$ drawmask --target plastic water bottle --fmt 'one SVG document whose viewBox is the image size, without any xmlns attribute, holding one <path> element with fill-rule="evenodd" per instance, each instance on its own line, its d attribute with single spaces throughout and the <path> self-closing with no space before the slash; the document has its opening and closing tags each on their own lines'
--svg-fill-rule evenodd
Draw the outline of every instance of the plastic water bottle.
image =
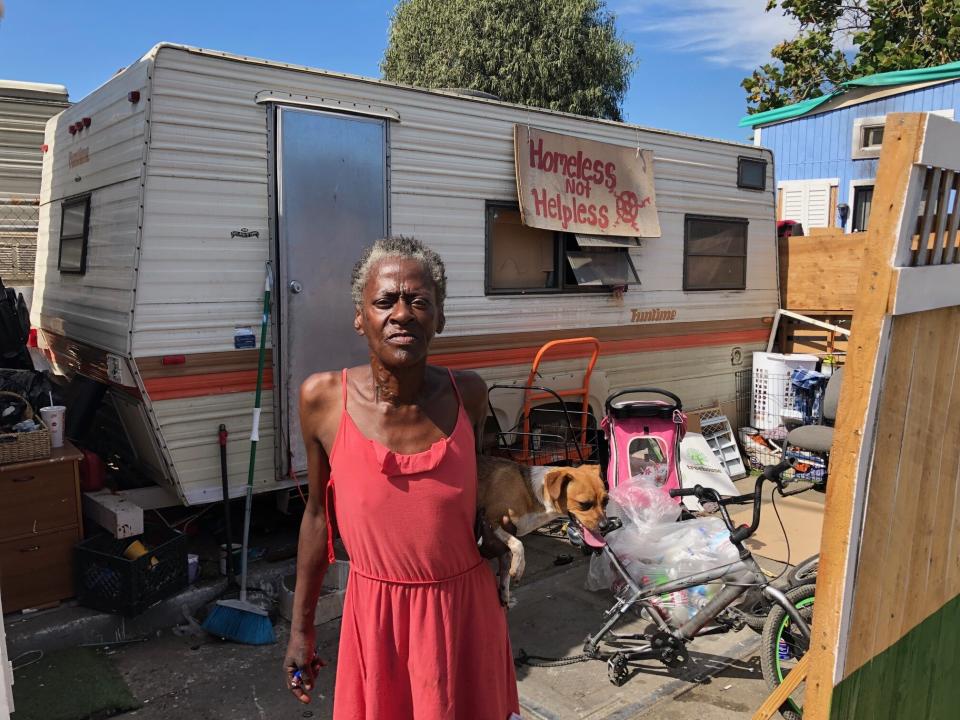
<svg viewBox="0 0 960 720">
<path fill-rule="evenodd" d="M 790 648 L 782 638 L 778 642 L 778 656 L 780 660 L 786 660 L 791 658 Z"/>
</svg>

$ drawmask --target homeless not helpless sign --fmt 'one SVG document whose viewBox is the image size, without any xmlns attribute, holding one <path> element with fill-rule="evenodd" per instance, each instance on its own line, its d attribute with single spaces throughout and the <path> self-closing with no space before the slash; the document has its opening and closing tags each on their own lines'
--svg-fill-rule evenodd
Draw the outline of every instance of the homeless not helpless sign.
<svg viewBox="0 0 960 720">
<path fill-rule="evenodd" d="M 524 125 L 515 125 L 514 132 L 517 184 L 523 224 L 531 227 L 581 234 L 638 237 L 660 237 L 661 233 L 657 214 L 653 175 L 653 151 L 600 142 L 534 129 Z"/>
</svg>

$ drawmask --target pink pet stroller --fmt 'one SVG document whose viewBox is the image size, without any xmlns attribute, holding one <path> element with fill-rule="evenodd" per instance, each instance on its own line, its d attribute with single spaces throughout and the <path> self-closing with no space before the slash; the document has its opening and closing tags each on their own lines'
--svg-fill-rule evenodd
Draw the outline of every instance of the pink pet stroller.
<svg viewBox="0 0 960 720">
<path fill-rule="evenodd" d="M 663 489 L 664 494 L 681 487 L 679 467 L 680 457 L 680 443 L 686 432 L 686 419 L 680 399 L 671 392 L 655 388 L 628 388 L 611 394 L 605 401 L 605 416 L 600 424 L 605 433 L 609 450 L 609 462 L 606 475 L 609 488 L 613 488 L 638 475 L 647 476 Z M 653 400 L 619 399 L 624 395 L 657 394 L 670 400 Z"/>
</svg>

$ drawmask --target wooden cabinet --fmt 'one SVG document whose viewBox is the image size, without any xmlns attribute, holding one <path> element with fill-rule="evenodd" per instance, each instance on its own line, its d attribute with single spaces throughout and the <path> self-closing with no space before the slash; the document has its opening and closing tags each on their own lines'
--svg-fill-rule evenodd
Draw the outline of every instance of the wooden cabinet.
<svg viewBox="0 0 960 720">
<path fill-rule="evenodd" d="M 61 448 L 54 448 L 49 458 L 33 461 L 0 466 L 0 592 L 3 596 L 4 611 L 9 611 L 49 604 L 73 596 L 73 547 L 82 537 L 82 514 L 79 493 L 78 464 L 83 455 L 68 442 Z"/>
</svg>

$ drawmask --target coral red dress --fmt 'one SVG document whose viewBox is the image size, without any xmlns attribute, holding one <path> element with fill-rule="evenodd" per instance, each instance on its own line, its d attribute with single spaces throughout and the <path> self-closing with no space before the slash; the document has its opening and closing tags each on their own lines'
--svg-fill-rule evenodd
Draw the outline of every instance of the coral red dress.
<svg viewBox="0 0 960 720">
<path fill-rule="evenodd" d="M 474 435 L 451 372 L 451 381 L 460 405 L 454 431 L 421 453 L 401 455 L 362 435 L 347 411 L 346 369 L 342 375 L 344 409 L 330 458 L 330 481 L 340 533 L 352 563 L 342 620 L 333 713 L 336 720 L 505 720 L 520 709 L 505 614 L 499 603 L 495 577 L 479 555 L 473 534 L 477 483 Z"/>
</svg>

